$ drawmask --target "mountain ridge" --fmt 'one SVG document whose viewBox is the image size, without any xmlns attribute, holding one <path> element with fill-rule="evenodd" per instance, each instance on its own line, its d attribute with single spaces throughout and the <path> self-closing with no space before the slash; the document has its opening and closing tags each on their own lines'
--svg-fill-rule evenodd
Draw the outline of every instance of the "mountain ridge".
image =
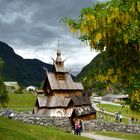
<svg viewBox="0 0 140 140">
<path fill-rule="evenodd" d="M 35 59 L 25 59 L 19 55 L 14 52 L 13 48 L 9 46 L 9 45 L 4 42 L 1 42 L 0 40 L 0 57 L 3 61 L 4 63 L 2 72 L 3 80 L 6 81 L 17 81 L 20 85 L 25 86 L 33 85 L 38 86 L 39 86 L 42 81 L 44 80 L 45 74 L 45 70 L 42 68 L 46 67 L 50 72 L 52 69 L 52 65 L 47 63 L 42 62 L 41 60 Z"/>
</svg>

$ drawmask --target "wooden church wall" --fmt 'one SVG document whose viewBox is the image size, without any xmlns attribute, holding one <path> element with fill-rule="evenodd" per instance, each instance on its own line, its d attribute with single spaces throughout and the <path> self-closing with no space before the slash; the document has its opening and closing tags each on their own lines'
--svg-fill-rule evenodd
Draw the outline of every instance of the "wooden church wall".
<svg viewBox="0 0 140 140">
<path fill-rule="evenodd" d="M 84 121 L 89 120 L 96 119 L 96 114 L 91 114 L 89 115 L 85 115 L 78 117 L 74 118 L 77 119 L 86 120 Z"/>
<path fill-rule="evenodd" d="M 72 91 L 64 90 L 66 91 L 60 90 L 62 91 L 53 91 L 53 94 L 59 96 L 81 96 L 82 95 L 82 91 Z"/>
</svg>

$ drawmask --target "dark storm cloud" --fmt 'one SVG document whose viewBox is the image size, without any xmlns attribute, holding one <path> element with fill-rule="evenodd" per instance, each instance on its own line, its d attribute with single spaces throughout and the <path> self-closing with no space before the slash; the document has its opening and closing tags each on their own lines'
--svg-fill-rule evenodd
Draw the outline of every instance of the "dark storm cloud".
<svg viewBox="0 0 140 140">
<path fill-rule="evenodd" d="M 86 57 L 90 53 L 85 54 L 86 50 L 82 49 L 81 48 L 79 52 L 80 41 L 72 36 L 67 30 L 65 26 L 61 22 L 60 24 L 60 19 L 65 16 L 73 18 L 79 16 L 80 11 L 82 8 L 91 6 L 94 0 L 0 0 L 0 41 L 4 41 L 14 48 L 15 51 L 24 57 L 35 57 L 43 60 L 48 63 L 47 59 L 48 60 L 51 55 L 55 51 L 58 46 L 58 38 L 60 41 L 60 47 L 63 48 L 63 53 L 65 58 L 70 58 L 68 62 L 76 68 L 76 70 L 83 66 L 86 62 L 87 65 L 86 59 L 87 57 L 82 60 L 84 54 Z M 80 60 L 75 60 L 78 54 Z M 77 65 L 78 61 L 79 61 L 78 67 Z"/>
<path fill-rule="evenodd" d="M 58 38 L 63 34 L 66 32 L 59 29 L 62 28 L 60 24 L 60 19 L 64 16 L 71 17 L 78 16 L 81 9 L 81 8 L 86 7 L 91 5 L 91 0 L 0 0 L 0 32 L 3 32 L 0 36 L 0 38 L 7 42 L 11 42 L 18 39 L 18 38 L 27 44 L 36 46 L 37 45 L 44 43 L 45 41 L 49 43 L 49 42 Z"/>
</svg>

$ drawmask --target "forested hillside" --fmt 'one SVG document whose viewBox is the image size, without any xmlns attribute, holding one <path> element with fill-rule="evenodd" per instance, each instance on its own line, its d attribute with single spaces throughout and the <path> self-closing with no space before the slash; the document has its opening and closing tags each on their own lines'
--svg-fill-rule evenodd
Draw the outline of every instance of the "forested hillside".
<svg viewBox="0 0 140 140">
<path fill-rule="evenodd" d="M 44 79 L 45 74 L 45 70 L 42 68 L 46 67 L 49 71 L 52 69 L 52 65 L 51 64 L 47 64 L 37 59 L 24 59 L 20 56 L 16 54 L 12 48 L 5 43 L 4 42 L 0 42 L 0 57 L 2 60 L 4 64 L 3 63 L 2 76 L 4 81 L 18 81 L 19 84 L 23 86 L 33 85 L 37 86 L 41 85 L 40 84 Z"/>
<path fill-rule="evenodd" d="M 77 80 L 82 82 L 84 86 L 86 91 L 90 94 L 94 92 L 99 95 L 104 95 L 110 93 L 116 94 L 123 93 L 124 90 L 123 90 L 121 81 L 118 81 L 116 84 L 115 78 L 111 76 L 113 75 L 111 67 L 113 66 L 113 60 L 111 56 L 107 56 L 106 52 L 101 52 L 103 53 L 98 54 L 89 64 L 85 66 L 82 70 L 77 76 Z M 107 82 L 105 81 L 105 77 L 106 79 L 108 78 Z M 102 75 L 105 74 L 106 76 L 106 77 Z M 109 84 L 109 88 L 108 86 Z"/>
</svg>

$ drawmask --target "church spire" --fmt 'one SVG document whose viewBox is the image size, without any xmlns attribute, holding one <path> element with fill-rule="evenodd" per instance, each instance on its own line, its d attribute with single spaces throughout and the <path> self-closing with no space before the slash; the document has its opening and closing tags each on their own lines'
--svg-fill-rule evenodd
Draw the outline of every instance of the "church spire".
<svg viewBox="0 0 140 140">
<path fill-rule="evenodd" d="M 61 55 L 61 51 L 59 47 L 57 50 L 57 53 L 56 62 L 62 62 Z"/>
</svg>

